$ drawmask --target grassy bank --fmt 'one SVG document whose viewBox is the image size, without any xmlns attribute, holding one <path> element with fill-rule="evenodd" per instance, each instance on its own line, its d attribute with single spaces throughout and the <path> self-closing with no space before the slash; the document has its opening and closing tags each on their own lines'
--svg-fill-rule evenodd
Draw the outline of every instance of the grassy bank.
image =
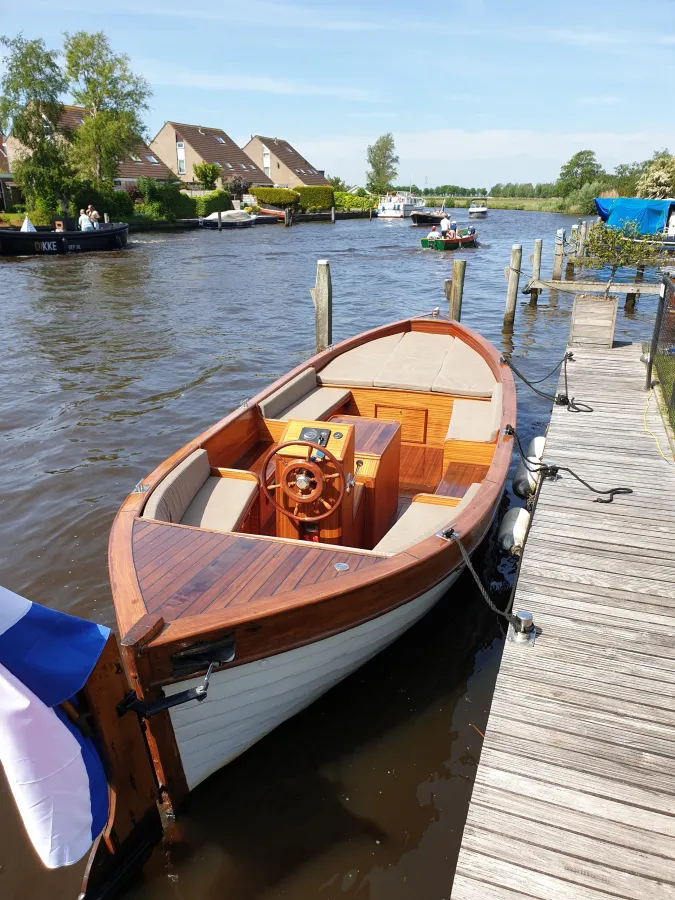
<svg viewBox="0 0 675 900">
<path fill-rule="evenodd" d="M 579 205 L 569 202 L 562 198 L 503 198 L 489 198 L 487 202 L 490 209 L 518 210 L 544 212 L 559 212 L 572 215 L 590 214 Z M 470 204 L 470 199 L 458 198 L 446 198 L 445 203 L 446 208 L 459 209 L 467 209 Z M 427 206 L 441 207 L 444 198 L 426 198 Z"/>
</svg>

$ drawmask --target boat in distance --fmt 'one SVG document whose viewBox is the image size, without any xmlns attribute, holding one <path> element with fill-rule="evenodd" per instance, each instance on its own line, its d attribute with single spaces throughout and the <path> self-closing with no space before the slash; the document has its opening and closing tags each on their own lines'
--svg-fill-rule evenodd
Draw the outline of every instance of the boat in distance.
<svg viewBox="0 0 675 900">
<path fill-rule="evenodd" d="M 413 212 L 422 210 L 426 208 L 426 201 L 422 198 L 414 195 L 407 191 L 394 191 L 382 197 L 381 197 L 378 203 L 377 212 L 378 218 L 407 218 L 411 216 Z"/>
<path fill-rule="evenodd" d="M 127 246 L 129 225 L 125 223 L 101 224 L 100 228 L 87 231 L 72 230 L 57 232 L 50 228 L 39 227 L 34 231 L 23 231 L 13 228 L 0 228 L 0 256 L 52 255 L 78 252 L 121 250 Z"/>
<path fill-rule="evenodd" d="M 138 699 L 158 711 L 146 718 L 146 735 L 165 803 L 177 808 L 190 790 L 359 667 L 423 617 L 453 584 L 463 568 L 461 552 L 448 527 L 452 526 L 471 555 L 492 525 L 504 488 L 513 446 L 505 425 L 516 425 L 516 395 L 511 372 L 493 346 L 466 326 L 433 314 L 395 322 L 349 338 L 304 362 L 182 447 L 136 486 L 116 515 L 109 542 L 110 579 L 126 668 Z"/>
<path fill-rule="evenodd" d="M 248 228 L 253 226 L 256 222 L 256 218 L 243 210 L 229 210 L 220 213 L 220 223 L 223 229 L 242 228 Z M 219 228 L 218 212 L 214 212 L 200 220 L 201 227 L 210 228 Z"/>
<path fill-rule="evenodd" d="M 448 213 L 442 209 L 429 209 L 422 211 L 414 211 L 410 213 L 411 225 L 415 226 L 432 225 L 439 225 L 442 219 L 448 215 Z"/>
<path fill-rule="evenodd" d="M 489 210 L 486 199 L 481 197 L 482 198 L 475 198 L 471 200 L 468 210 L 468 214 L 470 218 L 486 218 Z"/>
<path fill-rule="evenodd" d="M 427 237 L 421 239 L 421 247 L 424 249 L 433 249 L 439 251 L 445 251 L 456 250 L 465 247 L 473 247 L 477 246 L 477 235 L 475 232 L 471 233 L 459 234 L 454 238 L 449 237 L 444 238 L 439 235 L 439 239 L 433 240 Z"/>
</svg>

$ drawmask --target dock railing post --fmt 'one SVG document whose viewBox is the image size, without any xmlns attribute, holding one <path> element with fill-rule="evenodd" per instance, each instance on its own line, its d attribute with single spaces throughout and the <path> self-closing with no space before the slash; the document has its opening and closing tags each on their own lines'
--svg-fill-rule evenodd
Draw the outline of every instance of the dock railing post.
<svg viewBox="0 0 675 900">
<path fill-rule="evenodd" d="M 310 290 L 315 309 L 316 339 L 316 351 L 321 352 L 332 344 L 332 284 L 329 260 L 317 260 L 316 286 Z"/>
<path fill-rule="evenodd" d="M 669 290 L 672 286 L 672 282 L 666 277 L 664 277 L 661 287 L 658 306 L 655 318 L 654 328 L 650 346 L 646 377 L 645 390 L 651 390 L 652 384 L 652 375 L 655 356 L 658 348 L 658 344 L 664 313 L 666 306 L 666 296 Z"/>
<path fill-rule="evenodd" d="M 542 239 L 535 239 L 534 246 L 534 251 L 531 258 L 532 270 L 532 281 L 541 281 L 541 268 L 542 250 L 543 244 Z M 531 304 L 536 305 L 541 291 L 535 288 L 531 290 L 530 297 Z"/>
<path fill-rule="evenodd" d="M 522 245 L 515 243 L 512 247 L 510 263 L 508 271 L 508 279 L 506 303 L 504 318 L 504 325 L 512 325 L 514 321 L 522 259 Z"/>
<path fill-rule="evenodd" d="M 556 233 L 554 259 L 552 275 L 552 281 L 561 280 L 562 276 L 562 271 L 564 259 L 564 251 L 565 237 L 566 233 L 564 228 L 559 228 Z"/>
</svg>

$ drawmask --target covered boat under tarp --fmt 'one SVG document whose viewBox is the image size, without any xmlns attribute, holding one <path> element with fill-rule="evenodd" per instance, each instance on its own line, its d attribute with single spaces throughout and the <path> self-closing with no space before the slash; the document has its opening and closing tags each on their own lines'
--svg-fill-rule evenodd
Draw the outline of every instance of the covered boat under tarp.
<svg viewBox="0 0 675 900">
<path fill-rule="evenodd" d="M 616 197 L 618 198 L 595 198 L 595 204 L 599 216 L 610 227 L 620 229 L 628 225 L 635 225 L 638 233 L 644 235 L 652 235 L 661 233 L 665 230 L 670 217 L 671 209 L 675 208 L 675 199 L 657 199 Z"/>
</svg>

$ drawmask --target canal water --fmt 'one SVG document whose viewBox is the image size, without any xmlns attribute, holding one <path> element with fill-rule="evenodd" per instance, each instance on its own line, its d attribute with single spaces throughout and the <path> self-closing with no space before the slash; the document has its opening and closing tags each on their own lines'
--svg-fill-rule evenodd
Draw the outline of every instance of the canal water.
<svg viewBox="0 0 675 900">
<path fill-rule="evenodd" d="M 318 258 L 329 259 L 333 275 L 335 341 L 382 323 L 444 307 L 443 282 L 451 273 L 453 255 L 419 250 L 423 233 L 406 222 L 358 221 L 292 227 L 262 226 L 247 231 L 136 235 L 126 251 L 76 257 L 0 259 L 0 440 L 0 584 L 36 601 L 115 627 L 106 567 L 107 536 L 117 507 L 138 480 L 189 439 L 313 352 L 314 320 L 310 294 Z M 200 787 L 168 842 L 155 853 L 129 898 L 296 900 L 348 898 L 355 900 L 448 899 L 501 652 L 503 632 L 466 575 L 428 617 L 384 653 Z M 554 230 L 574 221 L 560 215 L 496 210 L 477 224 L 481 247 L 460 253 L 468 260 L 462 320 L 515 357 L 523 371 L 538 379 L 564 354 L 573 295 L 543 296 L 536 307 L 520 294 L 514 329 L 503 330 L 504 274 L 513 241 L 524 244 L 523 270 L 536 237 L 544 238 L 543 275 L 551 274 Z M 43 871 L 27 841 L 0 774 L 0 896 L 5 900 L 70 900 L 76 896 L 84 864 L 54 872 Z M 476 560 L 481 576 L 497 597 L 507 598 L 516 567 L 496 553 L 493 534 Z M 551 406 L 519 386 L 519 432 L 525 442 L 545 427 Z M 617 338 L 644 339 L 649 333 L 656 298 L 646 297 L 630 317 L 619 306 Z"/>
</svg>

